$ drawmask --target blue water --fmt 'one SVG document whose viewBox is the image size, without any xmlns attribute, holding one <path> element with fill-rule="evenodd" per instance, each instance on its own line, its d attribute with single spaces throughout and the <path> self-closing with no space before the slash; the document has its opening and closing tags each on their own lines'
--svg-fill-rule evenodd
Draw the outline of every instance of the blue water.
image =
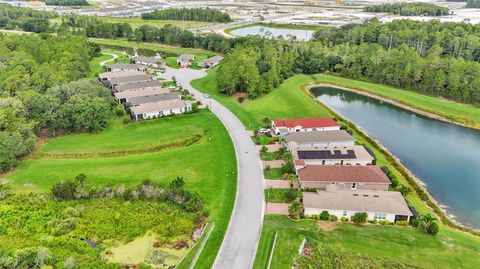
<svg viewBox="0 0 480 269">
<path fill-rule="evenodd" d="M 454 214 L 461 223 L 480 229 L 480 131 L 429 119 L 381 101 L 354 93 L 328 87 L 322 87 L 311 90 L 318 100 L 349 120 L 375 138 L 401 160 L 404 165 L 418 178 L 426 184 L 429 191 L 441 204 L 447 206 L 449 214 Z"/>
</svg>

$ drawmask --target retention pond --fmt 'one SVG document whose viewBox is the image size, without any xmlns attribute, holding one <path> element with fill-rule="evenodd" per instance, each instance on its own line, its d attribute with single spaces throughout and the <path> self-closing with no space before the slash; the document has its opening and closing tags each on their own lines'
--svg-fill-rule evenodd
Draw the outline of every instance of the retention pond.
<svg viewBox="0 0 480 269">
<path fill-rule="evenodd" d="M 480 228 L 480 131 L 430 119 L 373 98 L 331 87 L 318 87 L 311 90 L 318 100 L 353 123 L 376 139 L 387 148 L 418 178 L 427 185 L 429 191 L 439 203 L 447 207 L 447 211 L 456 217 L 459 222 L 472 227 Z"/>
</svg>

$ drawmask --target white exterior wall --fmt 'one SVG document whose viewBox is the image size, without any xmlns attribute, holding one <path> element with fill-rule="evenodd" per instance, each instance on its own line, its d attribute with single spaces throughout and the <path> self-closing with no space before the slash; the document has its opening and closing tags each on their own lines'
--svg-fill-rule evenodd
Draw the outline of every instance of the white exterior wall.
<svg viewBox="0 0 480 269">
<path fill-rule="evenodd" d="M 307 159 L 303 160 L 305 163 L 305 165 L 371 165 L 373 161 L 373 157 L 372 159 L 343 159 L 343 164 L 341 163 L 342 159 L 339 159 L 325 160 L 325 163 L 322 162 L 322 160 L 311 160 Z"/>
<path fill-rule="evenodd" d="M 313 148 L 334 147 L 343 147 L 354 146 L 355 144 L 354 140 L 350 140 L 352 141 L 334 141 L 314 142 L 301 142 L 299 143 L 295 142 L 291 142 L 287 143 L 287 147 L 291 150 L 295 150 L 303 148 L 309 148 L 309 149 Z"/>
<path fill-rule="evenodd" d="M 353 211 L 345 210 L 347 214 L 343 216 L 344 210 L 321 209 L 317 208 L 305 208 L 304 212 L 306 216 L 317 215 L 318 215 L 323 211 L 328 211 L 330 215 L 334 215 L 339 219 L 343 218 L 341 217 L 345 217 L 350 220 L 352 216 L 356 213 L 362 213 L 359 211 Z M 386 220 L 393 223 L 395 219 L 396 214 L 388 213 L 387 212 L 385 221 Z M 374 217 L 375 213 L 386 213 L 384 212 L 366 212 L 368 216 L 367 215 L 367 220 L 369 221 L 374 220 Z"/>
<path fill-rule="evenodd" d="M 191 103 L 187 102 L 187 104 L 185 107 L 173 109 L 168 109 L 161 111 L 155 111 L 143 113 L 143 119 L 148 119 L 156 117 L 166 116 L 174 114 L 176 115 L 185 113 L 186 112 L 191 111 L 192 107 L 191 108 Z M 135 117 L 137 121 L 138 120 L 138 116 L 136 115 Z"/>
<path fill-rule="evenodd" d="M 318 131 L 333 131 L 340 130 L 340 126 L 323 127 L 315 128 L 304 128 L 300 126 L 298 126 L 290 128 L 282 128 L 283 127 L 278 128 L 274 125 L 271 126 L 275 128 L 274 129 L 275 134 L 279 134 L 283 136 L 284 135 L 288 133 L 299 132 Z M 287 131 L 280 132 L 280 128 L 281 128 Z"/>
</svg>

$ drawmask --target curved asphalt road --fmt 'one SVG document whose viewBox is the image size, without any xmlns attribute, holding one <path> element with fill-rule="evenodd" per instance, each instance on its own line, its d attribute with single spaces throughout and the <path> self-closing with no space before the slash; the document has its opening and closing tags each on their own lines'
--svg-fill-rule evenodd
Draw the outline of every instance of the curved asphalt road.
<svg viewBox="0 0 480 269">
<path fill-rule="evenodd" d="M 235 204 L 228 228 L 220 249 L 212 268 L 227 269 L 246 269 L 252 267 L 261 230 L 263 218 L 264 195 L 263 188 L 263 172 L 260 159 L 258 153 L 254 144 L 243 125 L 234 114 L 218 102 L 209 98 L 204 98 L 202 94 L 190 85 L 190 81 L 205 76 L 205 72 L 201 70 L 183 69 L 176 69 L 168 68 L 165 74 L 160 74 L 159 77 L 169 78 L 174 76 L 178 82 L 182 83 L 182 86 L 190 91 L 196 98 L 209 106 L 211 110 L 222 122 L 228 131 L 233 142 L 236 151 L 238 171 L 236 199 Z"/>
</svg>

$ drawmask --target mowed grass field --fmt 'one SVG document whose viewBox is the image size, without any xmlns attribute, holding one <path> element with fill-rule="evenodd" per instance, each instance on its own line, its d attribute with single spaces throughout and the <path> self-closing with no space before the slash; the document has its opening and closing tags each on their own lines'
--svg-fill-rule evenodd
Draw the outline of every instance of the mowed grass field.
<svg viewBox="0 0 480 269">
<path fill-rule="evenodd" d="M 396 88 L 389 86 L 349 79 L 331 75 L 319 74 L 321 75 L 315 75 L 315 78 L 318 83 L 325 83 L 335 85 L 369 93 L 393 100 L 405 105 L 424 111 L 438 115 L 443 117 L 466 125 L 470 127 L 480 128 L 480 107 L 474 105 L 458 103 L 443 99 L 425 95 L 409 90 Z"/>
<path fill-rule="evenodd" d="M 212 23 L 208 22 L 192 21 L 170 20 L 144 20 L 138 16 L 136 17 L 96 17 L 104 22 L 111 23 L 128 23 L 134 30 L 144 25 L 148 25 L 160 28 L 168 24 L 174 25 L 180 28 L 185 29 L 189 29 L 196 28 L 212 24 Z M 61 20 L 61 16 L 57 18 L 53 18 L 49 20 L 52 24 L 56 23 L 60 25 L 62 21 Z"/>
<path fill-rule="evenodd" d="M 207 93 L 230 109 L 249 129 L 257 128 L 262 125 L 261 121 L 265 116 L 274 119 L 316 117 L 332 117 L 327 108 L 313 99 L 303 86 L 310 83 L 318 83 L 322 75 L 311 76 L 299 75 L 287 79 L 279 88 L 264 96 L 253 100 L 246 100 L 242 103 L 238 102 L 235 97 L 221 95 L 216 87 L 216 69 L 209 71 L 209 75 L 193 82 L 193 86 L 202 91 Z M 352 130 L 356 142 L 370 148 L 377 158 L 377 166 L 387 166 L 398 180 L 400 184 L 409 185 L 407 181 L 389 160 L 387 155 L 381 152 L 377 147 L 373 145 L 358 131 Z M 478 237 L 461 233 L 441 224 L 440 237 L 461 236 L 462 240 L 453 240 L 450 247 L 456 249 L 462 249 L 462 245 L 478 245 L 480 242 Z M 394 233 L 380 233 L 384 241 L 396 245 L 408 247 L 412 229 L 401 229 Z M 404 198 L 421 214 L 431 213 L 432 209 L 424 203 L 414 191 Z M 262 245 L 266 244 L 262 238 L 257 255 L 257 259 L 263 259 L 269 254 L 262 250 Z M 435 249 L 438 248 L 441 254 L 442 245 L 432 245 L 429 254 L 429 259 L 436 259 Z M 385 251 L 376 253 L 387 258 L 396 253 L 389 253 L 398 250 L 385 247 Z M 356 243 L 358 248 L 371 248 L 369 241 L 359 239 Z M 292 221 L 288 232 L 303 234 L 302 227 L 292 226 Z M 336 241 L 346 240 L 351 232 L 347 229 L 338 231 L 346 233 L 340 238 L 332 238 Z M 285 250 L 296 252 L 300 243 L 295 246 L 285 246 Z M 478 256 L 478 250 L 475 255 L 471 252 L 464 252 L 468 260 Z M 264 224 L 264 229 L 268 229 L 270 224 L 268 215 Z M 270 245 L 273 240 L 274 234 L 268 234 Z M 280 268 L 288 268 L 291 264 L 283 264 Z M 340 124 L 344 123 L 342 118 L 336 119 Z M 286 225 L 289 221 L 285 220 L 279 226 Z M 422 234 L 414 234 L 419 237 L 429 237 Z M 377 236 L 373 232 L 369 236 Z M 272 265 L 272 268 L 278 268 Z M 279 256 L 284 257 L 281 253 Z"/>
<path fill-rule="evenodd" d="M 436 236 L 425 235 L 416 229 L 407 227 L 386 226 L 376 225 L 356 226 L 352 224 L 339 223 L 333 231 L 326 231 L 319 228 L 314 220 L 307 220 L 295 222 L 288 220 L 285 216 L 273 215 L 266 215 L 255 263 L 253 268 L 258 269 L 266 268 L 270 254 L 275 234 L 278 230 L 278 236 L 270 268 L 289 269 L 298 253 L 298 249 L 304 237 L 309 242 L 314 242 L 340 248 L 349 252 L 372 257 L 385 258 L 424 268 L 480 268 L 480 263 L 478 257 L 480 250 L 480 239 L 460 232 L 444 229 Z"/>
<path fill-rule="evenodd" d="M 167 184 L 177 176 L 184 177 L 187 189 L 198 192 L 206 202 L 210 221 L 215 222 L 215 227 L 197 263 L 198 268 L 210 268 L 223 238 L 229 220 L 235 197 L 237 172 L 235 155 L 232 143 L 226 130 L 219 120 L 209 111 L 203 110 L 198 113 L 135 123 L 127 126 L 123 125 L 120 119 L 113 120 L 107 129 L 97 134 L 82 134 L 66 136 L 47 141 L 37 152 L 51 154 L 55 157 L 44 157 L 40 154 L 22 162 L 16 170 L 1 176 L 0 180 L 5 181 L 12 187 L 14 192 L 48 192 L 54 183 L 64 179 L 71 179 L 80 173 L 86 174 L 89 181 L 101 185 L 112 183 L 132 186 L 140 183 L 146 179 Z M 86 154 L 114 152 L 133 149 L 138 150 L 147 149 L 164 144 L 173 144 L 194 135 L 201 135 L 201 139 L 192 145 L 175 147 L 166 150 L 141 154 L 131 154 L 119 157 L 73 158 L 62 159 L 60 155 L 68 153 Z M 179 268 L 187 268 L 194 255 L 192 251 Z"/>
<path fill-rule="evenodd" d="M 242 122 L 247 128 L 252 130 L 262 126 L 262 119 L 268 117 L 271 119 L 283 119 L 303 117 L 331 117 L 328 111 L 322 109 L 307 95 L 300 89 L 301 85 L 314 81 L 313 77 L 305 75 L 300 75 L 289 78 L 278 88 L 268 94 L 252 100 L 247 98 L 240 104 L 234 96 L 229 96 L 219 93 L 217 86 L 216 79 L 217 69 L 215 68 L 208 72 L 207 76 L 192 82 L 192 86 L 202 91 L 207 93 L 220 102 L 233 112 Z"/>
</svg>

